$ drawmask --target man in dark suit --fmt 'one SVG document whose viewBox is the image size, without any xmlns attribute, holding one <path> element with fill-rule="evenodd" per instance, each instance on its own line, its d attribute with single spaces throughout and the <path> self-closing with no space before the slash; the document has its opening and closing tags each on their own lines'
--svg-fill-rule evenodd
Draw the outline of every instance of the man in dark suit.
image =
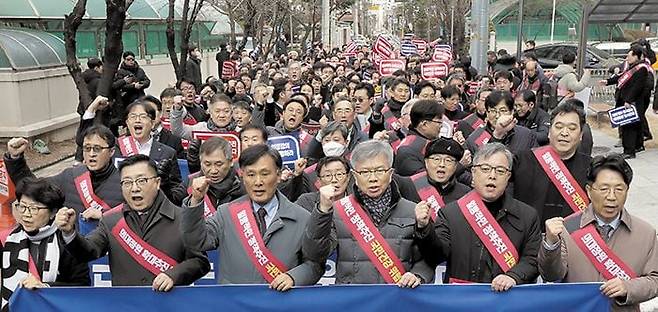
<svg viewBox="0 0 658 312">
<path fill-rule="evenodd" d="M 180 230 L 181 210 L 167 199 L 161 189 L 161 180 L 157 175 L 156 165 L 148 156 L 136 155 L 125 159 L 120 166 L 121 182 L 120 182 L 124 203 L 104 215 L 98 228 L 85 237 L 75 232 L 76 211 L 65 207 L 58 211 L 54 223 L 62 232 L 67 251 L 80 261 L 92 261 L 109 253 L 113 286 L 150 286 L 157 291 L 169 291 L 176 285 L 189 285 L 206 274 L 210 268 L 209 261 L 203 253 L 184 244 Z M 129 247 L 131 241 L 139 244 L 140 250 Z M 145 260 L 146 251 L 151 255 Z"/>
<path fill-rule="evenodd" d="M 118 148 L 115 152 L 115 157 L 117 164 L 123 158 L 139 154 L 148 156 L 157 163 L 158 173 L 162 179 L 161 188 L 173 203 L 179 205 L 186 194 L 182 181 L 176 157 L 176 151 L 172 148 L 155 140 L 151 133 L 156 117 L 156 110 L 147 101 L 135 101 L 126 108 L 127 113 L 126 118 L 126 122 L 129 134 L 118 138 Z"/>
<path fill-rule="evenodd" d="M 154 120 L 154 124 L 152 129 L 151 134 L 155 140 L 172 148 L 176 151 L 177 159 L 186 159 L 186 152 L 182 144 L 182 138 L 178 136 L 173 134 L 169 129 L 163 127 L 162 122 L 162 102 L 154 96 L 148 95 L 144 97 L 143 96 L 142 100 L 152 105 L 156 112 L 156 117 Z"/>
</svg>

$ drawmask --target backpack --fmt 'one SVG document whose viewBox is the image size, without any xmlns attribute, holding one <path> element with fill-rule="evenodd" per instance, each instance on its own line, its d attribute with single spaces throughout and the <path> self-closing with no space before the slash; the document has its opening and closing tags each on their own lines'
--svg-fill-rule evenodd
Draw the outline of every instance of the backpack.
<svg viewBox="0 0 658 312">
<path fill-rule="evenodd" d="M 554 73 L 551 73 L 546 75 L 548 79 L 545 83 L 544 87 L 544 91 L 539 101 L 539 105 L 544 111 L 549 112 L 557 106 L 559 102 L 558 99 L 558 84 L 559 80 Z"/>
</svg>

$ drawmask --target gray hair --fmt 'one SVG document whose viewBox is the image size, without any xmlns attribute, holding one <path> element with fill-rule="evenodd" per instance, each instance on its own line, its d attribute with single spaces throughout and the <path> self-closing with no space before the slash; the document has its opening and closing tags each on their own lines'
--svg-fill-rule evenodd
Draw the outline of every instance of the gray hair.
<svg viewBox="0 0 658 312">
<path fill-rule="evenodd" d="M 386 142 L 379 140 L 370 140 L 363 142 L 359 143 L 354 149 L 351 155 L 350 165 L 355 168 L 357 163 L 367 162 L 380 155 L 384 155 L 386 157 L 388 165 L 392 167 L 393 163 L 393 150 L 390 144 Z"/>
<path fill-rule="evenodd" d="M 348 131 L 347 127 L 340 122 L 336 121 L 333 121 L 328 123 L 325 127 L 320 130 L 320 138 L 323 139 L 327 136 L 332 134 L 338 130 L 346 141 L 348 138 Z"/>
<path fill-rule="evenodd" d="M 224 155 L 227 160 L 231 160 L 233 156 L 232 155 L 232 147 L 230 143 L 225 139 L 221 137 L 211 137 L 202 143 L 199 149 L 199 160 L 202 155 L 207 155 L 212 153 L 216 151 L 223 151 Z"/>
<path fill-rule="evenodd" d="M 335 109 L 336 105 L 337 104 L 344 101 L 350 102 L 352 110 L 355 110 L 356 108 L 356 103 L 346 96 L 339 96 L 336 100 L 332 108 L 332 113 Z"/>
<path fill-rule="evenodd" d="M 507 159 L 509 165 L 509 169 L 511 169 L 513 165 L 513 158 L 512 153 L 508 150 L 506 146 L 500 143 L 496 142 L 491 142 L 493 143 L 488 143 L 482 146 L 476 153 L 473 159 L 473 164 L 477 164 L 481 160 L 487 159 L 498 153 L 503 153 Z"/>
</svg>

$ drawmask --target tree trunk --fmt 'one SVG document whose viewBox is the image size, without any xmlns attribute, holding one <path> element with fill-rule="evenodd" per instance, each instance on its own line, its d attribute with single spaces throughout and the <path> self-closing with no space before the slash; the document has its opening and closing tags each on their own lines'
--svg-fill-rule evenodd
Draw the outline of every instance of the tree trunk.
<svg viewBox="0 0 658 312">
<path fill-rule="evenodd" d="M 176 77 L 177 82 L 182 78 L 181 75 L 180 64 L 178 60 L 177 53 L 175 49 L 175 41 L 174 18 L 174 8 L 175 0 L 168 0 L 168 8 L 167 27 L 166 32 L 167 42 L 167 46 L 169 54 Z"/>
<path fill-rule="evenodd" d="M 227 14 L 229 19 L 230 27 L 230 35 L 229 42 L 232 47 L 235 47 L 237 41 L 236 38 L 236 31 L 235 22 L 236 24 L 233 14 L 233 10 L 229 9 Z"/>
<path fill-rule="evenodd" d="M 87 0 L 78 0 L 75 5 L 71 14 L 65 16 L 64 27 L 65 46 L 67 59 L 66 65 L 79 93 L 79 107 L 87 107 L 92 101 L 86 83 L 83 78 L 80 63 L 77 57 L 76 42 L 76 34 L 79 27 L 85 14 Z"/>
<path fill-rule="evenodd" d="M 133 0 L 106 0 L 106 40 L 104 54 L 104 68 L 98 88 L 98 94 L 109 97 L 111 94 L 111 86 L 120 63 L 123 51 L 122 35 L 127 11 Z"/>
</svg>

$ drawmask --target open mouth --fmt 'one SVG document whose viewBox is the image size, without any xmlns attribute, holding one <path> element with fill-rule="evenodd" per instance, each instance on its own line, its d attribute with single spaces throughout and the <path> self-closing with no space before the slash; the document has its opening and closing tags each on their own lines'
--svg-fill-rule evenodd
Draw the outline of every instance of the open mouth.
<svg viewBox="0 0 658 312">
<path fill-rule="evenodd" d="M 136 125 L 133 126 L 133 129 L 136 136 L 138 136 L 142 134 L 143 132 L 144 127 L 141 125 L 136 124 Z"/>
<path fill-rule="evenodd" d="M 496 190 L 497 187 L 496 186 L 494 183 L 490 183 L 486 184 L 486 190 L 491 192 Z"/>
<path fill-rule="evenodd" d="M 143 201 L 144 198 L 142 196 L 138 195 L 133 195 L 132 197 L 131 195 L 131 200 L 136 203 L 138 203 L 142 201 Z"/>
<path fill-rule="evenodd" d="M 380 187 L 378 186 L 371 186 L 367 188 L 370 193 L 377 193 L 380 189 Z"/>
</svg>

